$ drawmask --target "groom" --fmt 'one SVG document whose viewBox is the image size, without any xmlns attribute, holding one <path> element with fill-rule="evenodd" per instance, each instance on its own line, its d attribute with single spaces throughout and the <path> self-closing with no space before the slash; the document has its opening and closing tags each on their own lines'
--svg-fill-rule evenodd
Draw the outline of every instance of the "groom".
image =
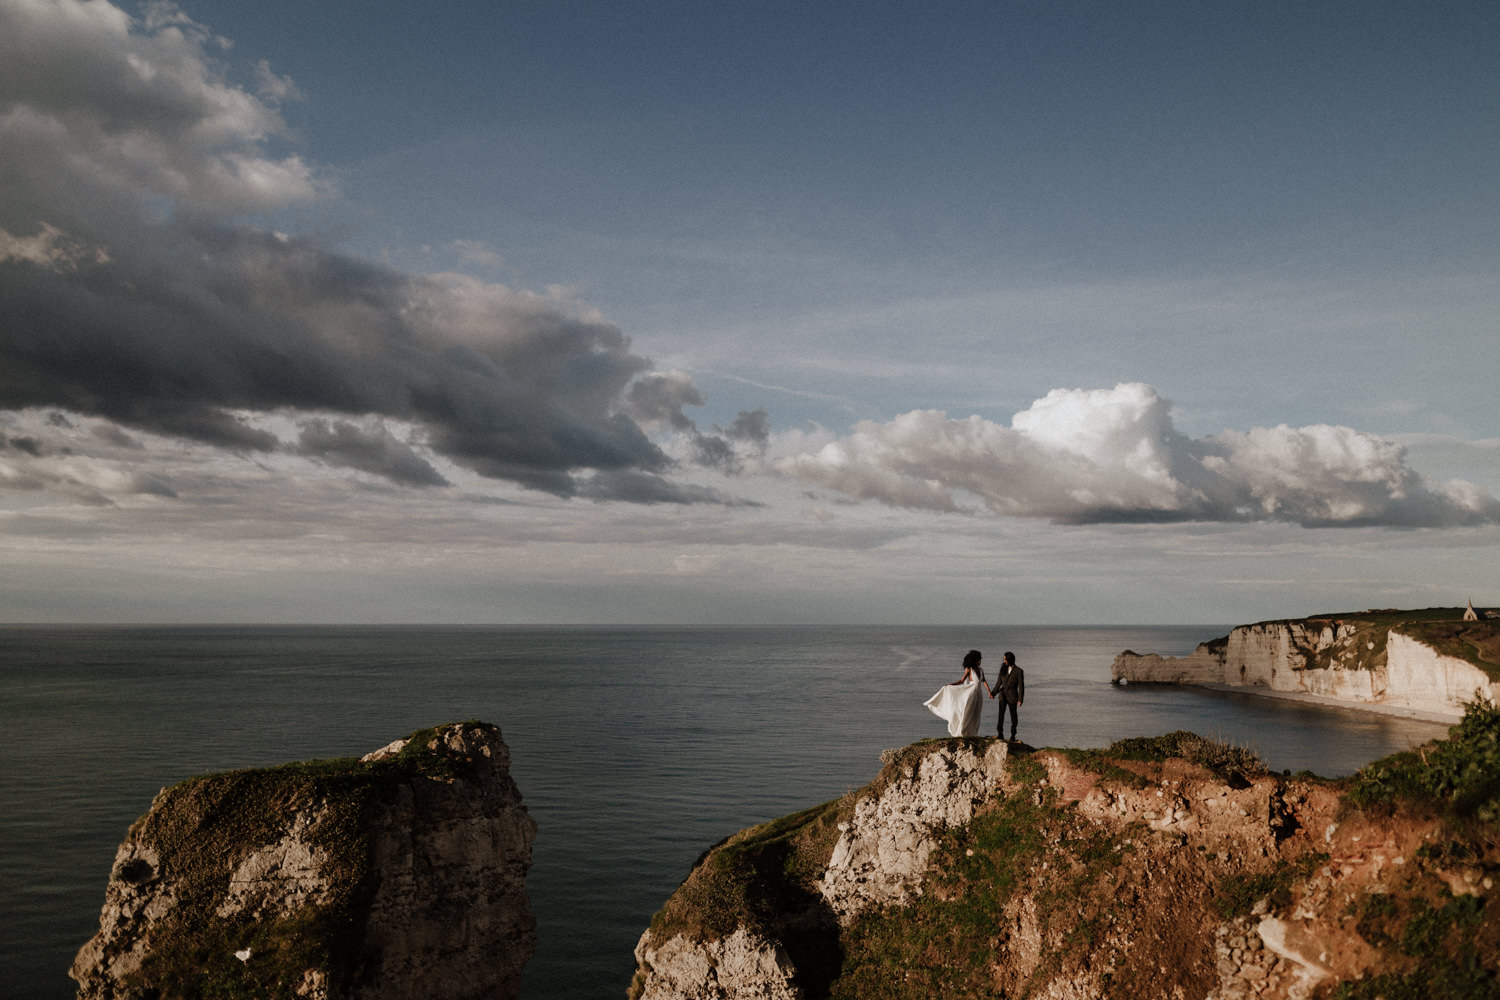
<svg viewBox="0 0 1500 1000">
<path fill-rule="evenodd" d="M 1024 671 L 1016 664 L 1014 654 L 1008 651 L 1003 654 L 1003 662 L 999 671 L 998 681 L 990 697 L 999 697 L 1001 702 L 997 725 L 997 738 L 1004 739 L 1004 719 L 1008 707 L 1011 724 L 1011 741 L 1015 741 L 1017 728 L 1017 709 L 1024 701 Z"/>
</svg>

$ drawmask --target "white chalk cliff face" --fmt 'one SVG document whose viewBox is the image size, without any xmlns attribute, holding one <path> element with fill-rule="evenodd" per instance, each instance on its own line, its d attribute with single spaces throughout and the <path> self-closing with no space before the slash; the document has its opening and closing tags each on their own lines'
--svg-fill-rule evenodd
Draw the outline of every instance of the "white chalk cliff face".
<svg viewBox="0 0 1500 1000">
<path fill-rule="evenodd" d="M 79 953 L 70 974 L 79 984 L 79 1000 L 205 995 L 298 997 L 365 1000 L 514 998 L 519 995 L 521 970 L 536 948 L 535 922 L 524 885 L 536 829 L 509 774 L 509 750 L 494 726 L 469 722 L 425 731 L 361 758 L 205 776 L 162 791 L 118 851 L 98 931 Z"/>
<path fill-rule="evenodd" d="M 1326 697 L 1357 706 L 1375 706 L 1456 720 L 1463 715 L 1463 706 L 1477 697 L 1500 702 L 1500 686 L 1476 665 L 1446 654 L 1395 628 L 1373 627 L 1356 621 L 1310 619 L 1300 622 L 1276 622 L 1237 627 L 1225 638 L 1201 645 L 1184 658 L 1124 652 L 1115 657 L 1111 670 L 1112 682 L 1233 686 Z"/>
</svg>

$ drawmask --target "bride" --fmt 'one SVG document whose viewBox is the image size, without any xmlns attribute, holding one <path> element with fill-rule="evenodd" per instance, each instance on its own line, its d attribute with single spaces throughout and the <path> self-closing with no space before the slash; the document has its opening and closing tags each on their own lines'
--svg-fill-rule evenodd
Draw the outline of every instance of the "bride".
<svg viewBox="0 0 1500 1000">
<path fill-rule="evenodd" d="M 985 698 L 980 695 L 981 687 L 988 696 L 990 691 L 980 665 L 982 657 L 978 650 L 971 650 L 963 659 L 964 675 L 958 680 L 945 685 L 934 695 L 924 703 L 935 715 L 947 721 L 950 736 L 977 736 Z"/>
</svg>

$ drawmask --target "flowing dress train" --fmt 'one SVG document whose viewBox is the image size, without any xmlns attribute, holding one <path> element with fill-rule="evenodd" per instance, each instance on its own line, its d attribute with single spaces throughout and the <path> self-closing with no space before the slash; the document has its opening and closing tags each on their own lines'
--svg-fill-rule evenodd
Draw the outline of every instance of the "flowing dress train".
<svg viewBox="0 0 1500 1000">
<path fill-rule="evenodd" d="M 933 713 L 947 722 L 950 736 L 977 736 L 983 707 L 982 687 L 978 677 L 963 683 L 945 685 L 924 703 Z"/>
</svg>

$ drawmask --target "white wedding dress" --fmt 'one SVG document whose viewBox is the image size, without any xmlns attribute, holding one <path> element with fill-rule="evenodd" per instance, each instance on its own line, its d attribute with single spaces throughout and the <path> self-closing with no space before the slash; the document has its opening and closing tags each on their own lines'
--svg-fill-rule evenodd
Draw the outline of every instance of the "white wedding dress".
<svg viewBox="0 0 1500 1000">
<path fill-rule="evenodd" d="M 977 736 L 983 707 L 983 691 L 979 677 L 971 675 L 971 680 L 958 684 L 946 684 L 924 703 L 933 713 L 947 722 L 950 736 Z"/>
</svg>

